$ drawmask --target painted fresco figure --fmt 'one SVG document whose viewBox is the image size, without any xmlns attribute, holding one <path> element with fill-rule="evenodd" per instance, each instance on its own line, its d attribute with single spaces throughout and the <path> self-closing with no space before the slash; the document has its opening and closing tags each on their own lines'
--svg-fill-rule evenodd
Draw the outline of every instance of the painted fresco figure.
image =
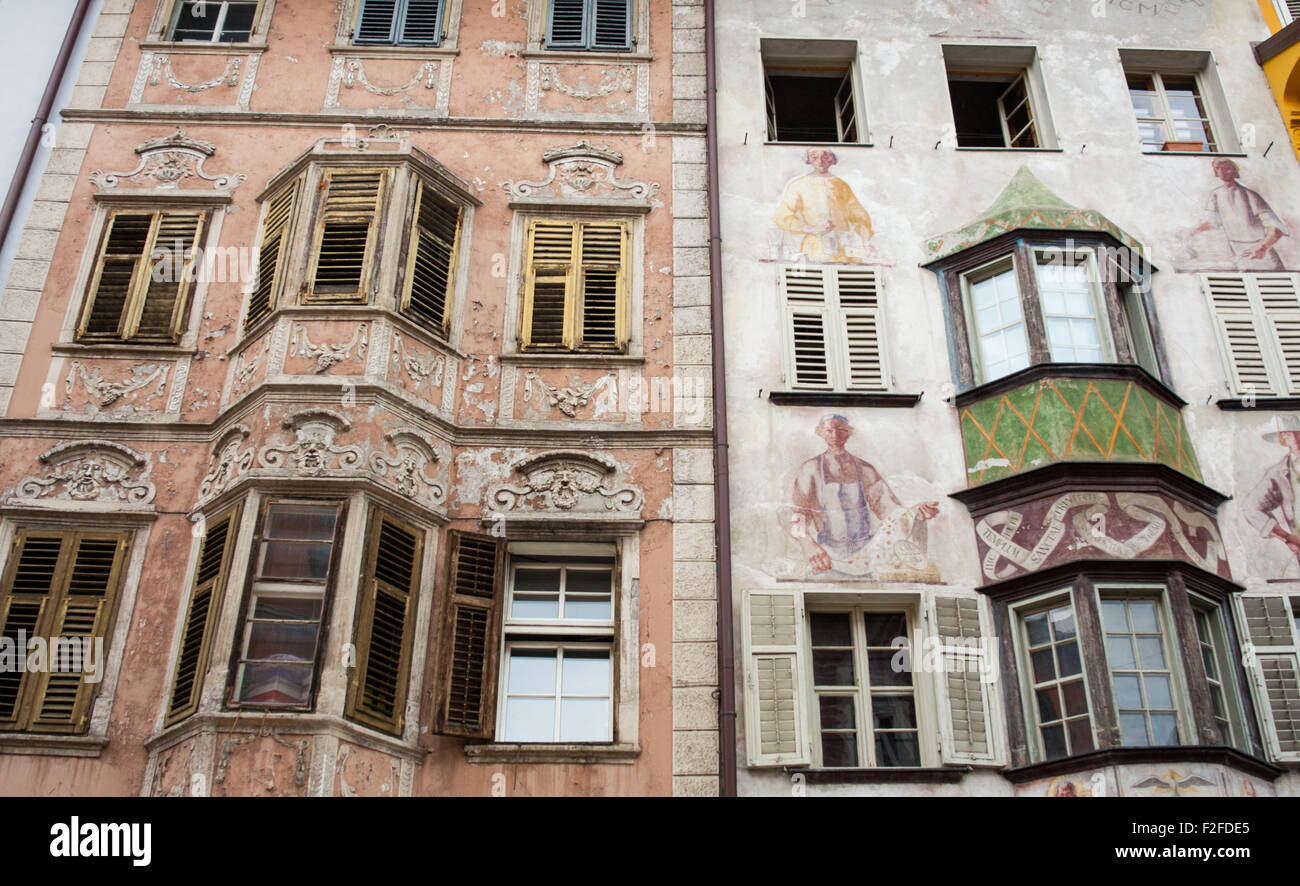
<svg viewBox="0 0 1300 886">
<path fill-rule="evenodd" d="M 1224 234 L 1239 270 L 1281 270 L 1285 266 L 1272 246 L 1289 233 L 1285 225 L 1259 193 L 1239 184 L 1239 169 L 1233 161 L 1225 158 L 1214 159 L 1212 166 L 1215 174 L 1223 183 L 1208 196 L 1206 209 L 1214 217 L 1201 223 L 1192 233 L 1208 231 L 1217 225 Z"/>
<path fill-rule="evenodd" d="M 814 171 L 789 181 L 774 218 L 775 225 L 782 230 L 802 237 L 799 251 L 811 262 L 861 262 L 861 255 L 850 255 L 845 250 L 852 247 L 846 240 L 850 234 L 861 240 L 861 251 L 865 251 L 873 232 L 870 218 L 849 185 L 840 178 L 829 173 L 829 168 L 837 162 L 836 155 L 828 149 L 810 148 L 805 154 L 805 160 Z"/>
<path fill-rule="evenodd" d="M 1246 520 L 1266 538 L 1276 538 L 1282 541 L 1300 562 L 1300 526 L 1297 522 L 1296 503 L 1300 487 L 1300 421 L 1291 415 L 1279 418 L 1279 430 L 1262 435 L 1264 439 L 1284 446 L 1288 452 L 1283 459 L 1269 467 L 1260 481 L 1243 500 L 1242 510 Z"/>
<path fill-rule="evenodd" d="M 843 415 L 826 415 L 819 423 L 815 432 L 826 442 L 826 450 L 803 463 L 797 473 L 793 491 L 792 531 L 813 573 L 833 571 L 853 576 L 910 576 L 920 580 L 937 573 L 927 563 L 926 523 L 938 514 L 938 502 L 929 502 L 905 509 L 873 465 L 845 450 L 854 429 Z"/>
</svg>

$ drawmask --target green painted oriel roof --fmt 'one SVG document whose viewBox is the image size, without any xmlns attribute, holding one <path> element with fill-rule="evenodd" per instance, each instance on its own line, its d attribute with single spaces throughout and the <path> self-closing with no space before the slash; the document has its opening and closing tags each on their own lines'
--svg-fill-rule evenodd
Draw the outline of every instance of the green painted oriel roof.
<svg viewBox="0 0 1300 886">
<path fill-rule="evenodd" d="M 1018 229 L 1035 229 L 1057 231 L 1085 231 L 1107 233 L 1138 253 L 1142 251 L 1141 244 L 1100 213 L 1073 206 L 1048 189 L 1026 166 L 1022 165 L 992 205 L 964 227 L 928 240 L 926 250 L 928 261 L 935 261 Z"/>
</svg>

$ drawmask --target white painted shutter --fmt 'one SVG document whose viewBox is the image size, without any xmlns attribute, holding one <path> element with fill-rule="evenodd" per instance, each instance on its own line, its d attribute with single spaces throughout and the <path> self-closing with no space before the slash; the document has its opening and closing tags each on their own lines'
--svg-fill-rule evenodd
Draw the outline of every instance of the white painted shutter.
<svg viewBox="0 0 1300 886">
<path fill-rule="evenodd" d="M 882 339 L 882 319 L 880 305 L 879 277 L 874 269 L 855 269 L 841 268 L 836 273 L 836 293 L 839 311 L 838 327 L 843 338 L 843 370 L 844 387 L 851 390 L 883 391 L 887 389 Z"/>
<path fill-rule="evenodd" d="M 744 691 L 748 763 L 750 767 L 810 765 L 810 757 L 807 737 L 800 639 L 805 626 L 801 593 L 786 591 L 749 591 L 744 594 L 743 620 L 745 667 Z"/>
<path fill-rule="evenodd" d="M 1262 716 L 1264 737 L 1270 755 L 1278 762 L 1300 762 L 1300 639 L 1296 635 L 1290 603 L 1285 595 L 1248 593 L 1239 596 L 1236 601 L 1241 633 L 1250 645 L 1246 657 L 1257 707 Z"/>
<path fill-rule="evenodd" d="M 1295 274 L 1258 274 L 1249 279 L 1253 283 L 1265 317 L 1282 373 L 1282 383 L 1278 387 L 1291 395 L 1300 395 L 1300 293 L 1297 288 Z"/>
<path fill-rule="evenodd" d="M 1204 290 L 1215 320 L 1230 386 L 1234 394 L 1241 395 L 1252 393 L 1262 396 L 1275 396 L 1280 389 L 1272 383 L 1262 343 L 1265 324 L 1252 302 L 1244 275 L 1211 275 L 1203 278 Z"/>
<path fill-rule="evenodd" d="M 984 631 L 981 621 L 979 597 L 957 596 L 935 594 L 932 598 L 929 618 L 931 637 L 942 649 L 943 672 L 935 675 L 939 704 L 941 756 L 943 764 L 987 764 L 999 762 L 994 734 L 991 690 L 996 682 L 983 683 L 985 669 L 998 667 L 996 657 L 986 655 L 985 642 L 992 642 L 992 633 Z M 998 676 L 997 671 L 989 671 L 995 680 Z M 920 650 L 913 654 L 920 660 Z"/>
<path fill-rule="evenodd" d="M 782 287 L 786 309 L 788 384 L 792 390 L 829 390 L 833 389 L 832 356 L 828 347 L 827 325 L 829 314 L 827 283 L 823 269 L 792 266 L 782 270 Z"/>
</svg>

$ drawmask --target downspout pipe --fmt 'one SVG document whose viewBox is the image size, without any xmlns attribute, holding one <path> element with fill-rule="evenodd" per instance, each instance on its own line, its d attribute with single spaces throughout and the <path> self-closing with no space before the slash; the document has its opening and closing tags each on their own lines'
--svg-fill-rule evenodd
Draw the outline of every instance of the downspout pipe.
<svg viewBox="0 0 1300 886">
<path fill-rule="evenodd" d="M 719 698 L 719 736 L 720 796 L 736 797 L 737 766 L 735 684 L 728 444 L 728 432 L 726 408 L 725 347 L 720 226 L 716 64 L 714 0 L 704 0 L 706 100 L 706 134 L 708 193 L 714 443 L 716 554 L 718 597 Z"/>
<path fill-rule="evenodd" d="M 0 250 L 4 247 L 18 206 L 31 171 L 44 129 L 52 110 L 93 0 L 80 0 L 74 12 L 45 90 L 30 128 L 29 133 L 2 208 L 0 208 Z"/>
</svg>

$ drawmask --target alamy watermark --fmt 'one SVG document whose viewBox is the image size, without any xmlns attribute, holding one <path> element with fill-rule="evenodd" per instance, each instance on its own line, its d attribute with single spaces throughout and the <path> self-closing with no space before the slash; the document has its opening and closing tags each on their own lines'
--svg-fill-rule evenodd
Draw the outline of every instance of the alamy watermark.
<svg viewBox="0 0 1300 886">
<path fill-rule="evenodd" d="M 99 683 L 103 678 L 104 642 L 101 637 L 54 637 L 28 636 L 25 630 L 18 630 L 16 637 L 0 636 L 0 673 L 48 673 L 81 674 L 84 682 Z"/>
</svg>

